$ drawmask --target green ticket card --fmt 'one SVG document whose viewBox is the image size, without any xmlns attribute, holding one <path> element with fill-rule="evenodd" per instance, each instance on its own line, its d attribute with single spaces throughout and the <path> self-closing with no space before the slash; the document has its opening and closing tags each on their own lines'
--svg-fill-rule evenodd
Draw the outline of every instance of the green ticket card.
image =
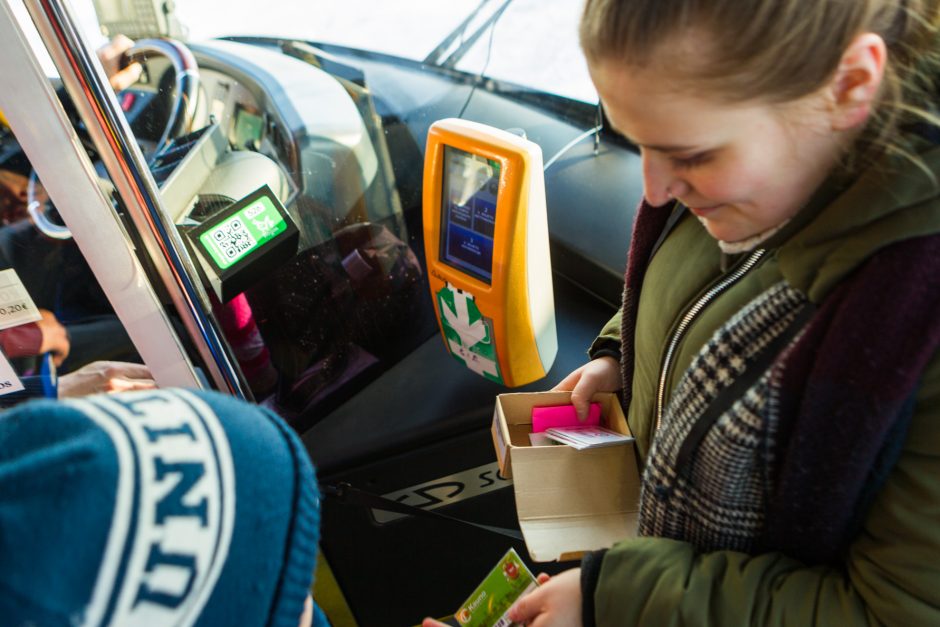
<svg viewBox="0 0 940 627">
<path fill-rule="evenodd" d="M 477 588 L 455 613 L 456 620 L 462 627 L 509 627 L 515 624 L 505 615 L 517 599 L 537 585 L 534 577 L 514 549 L 510 549 Z"/>
</svg>

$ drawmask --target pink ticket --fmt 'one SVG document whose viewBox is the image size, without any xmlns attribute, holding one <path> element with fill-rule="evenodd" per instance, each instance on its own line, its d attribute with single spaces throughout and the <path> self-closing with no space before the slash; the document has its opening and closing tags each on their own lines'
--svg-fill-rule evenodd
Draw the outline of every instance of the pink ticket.
<svg viewBox="0 0 940 627">
<path fill-rule="evenodd" d="M 551 428 L 557 427 L 590 426 L 600 425 L 601 407 L 599 403 L 593 401 L 589 407 L 588 416 L 583 422 L 579 420 L 573 405 L 564 405 L 541 407 L 533 407 L 532 412 L 532 433 L 539 433 Z"/>
</svg>

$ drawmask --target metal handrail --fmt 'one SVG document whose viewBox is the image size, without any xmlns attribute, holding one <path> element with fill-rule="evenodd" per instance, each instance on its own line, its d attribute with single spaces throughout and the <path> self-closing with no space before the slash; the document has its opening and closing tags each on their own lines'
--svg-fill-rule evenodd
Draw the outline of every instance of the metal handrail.
<svg viewBox="0 0 940 627">
<path fill-rule="evenodd" d="M 198 274 L 175 226 L 162 209 L 159 190 L 93 52 L 85 42 L 69 7 L 55 0 L 25 0 L 25 4 L 75 106 L 81 116 L 118 193 L 137 229 L 151 261 L 158 273 L 185 327 L 209 371 L 209 376 L 218 388 L 242 398 L 251 398 L 250 390 L 242 379 L 215 320 L 207 314 L 208 300 L 201 284 L 192 280 Z"/>
</svg>

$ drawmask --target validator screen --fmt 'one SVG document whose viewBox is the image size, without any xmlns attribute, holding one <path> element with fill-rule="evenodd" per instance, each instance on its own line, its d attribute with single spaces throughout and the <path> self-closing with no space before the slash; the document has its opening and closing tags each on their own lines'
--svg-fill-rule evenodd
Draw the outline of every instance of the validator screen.
<svg viewBox="0 0 940 627">
<path fill-rule="evenodd" d="M 440 260 L 490 285 L 492 279 L 492 263 L 500 169 L 500 163 L 453 147 L 444 146 L 444 170 L 441 229 Z"/>
</svg>

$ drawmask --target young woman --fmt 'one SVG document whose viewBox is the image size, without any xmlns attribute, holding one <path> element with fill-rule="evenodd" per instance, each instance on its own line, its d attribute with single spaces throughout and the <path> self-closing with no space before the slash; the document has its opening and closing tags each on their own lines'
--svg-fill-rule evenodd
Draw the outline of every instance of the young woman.
<svg viewBox="0 0 940 627">
<path fill-rule="evenodd" d="M 591 348 L 592 360 L 560 383 L 583 410 L 593 392 L 620 390 L 644 466 L 638 537 L 586 557 L 579 568 L 554 576 L 512 608 L 511 618 L 534 625 L 940 624 L 940 243 L 940 144 L 933 114 L 938 2 L 922 0 L 587 0 L 579 34 L 610 125 L 637 145 L 643 158 L 645 199 L 635 222 L 622 309 Z"/>
</svg>

